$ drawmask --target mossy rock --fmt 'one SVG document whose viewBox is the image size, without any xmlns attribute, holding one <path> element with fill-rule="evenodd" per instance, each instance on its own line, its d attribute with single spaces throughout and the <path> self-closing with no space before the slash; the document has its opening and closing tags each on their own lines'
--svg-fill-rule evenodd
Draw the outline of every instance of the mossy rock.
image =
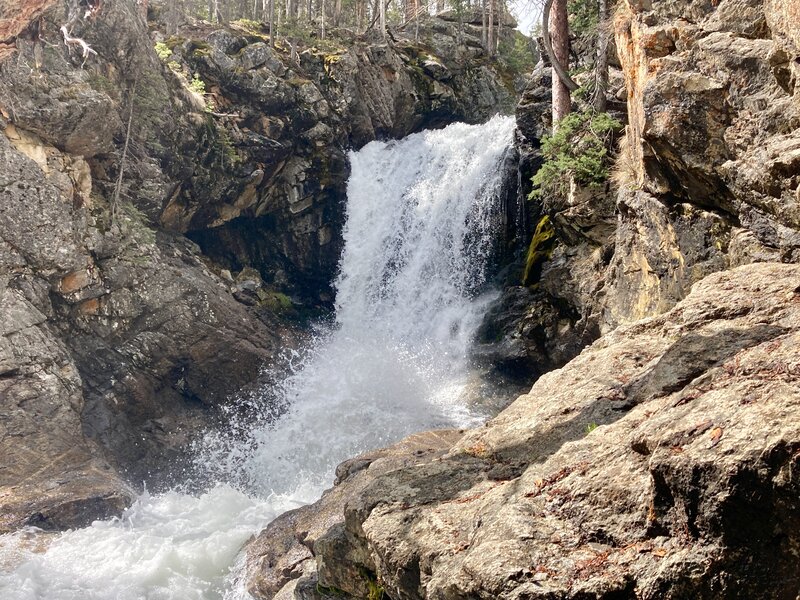
<svg viewBox="0 0 800 600">
<path fill-rule="evenodd" d="M 522 284 L 526 286 L 530 285 L 538 280 L 541 264 L 551 257 L 555 243 L 556 237 L 555 229 L 549 216 L 545 215 L 538 223 L 534 234 L 531 240 L 526 258 L 526 262 L 522 280 Z"/>
<path fill-rule="evenodd" d="M 259 290 L 257 294 L 262 305 L 273 313 L 284 316 L 291 316 L 297 314 L 293 302 L 287 295 L 277 291 Z"/>
</svg>

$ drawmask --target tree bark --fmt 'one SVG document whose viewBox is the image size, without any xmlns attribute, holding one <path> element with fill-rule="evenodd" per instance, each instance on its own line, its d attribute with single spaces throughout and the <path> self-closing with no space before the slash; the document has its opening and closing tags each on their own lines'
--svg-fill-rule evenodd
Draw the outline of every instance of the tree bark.
<svg viewBox="0 0 800 600">
<path fill-rule="evenodd" d="M 502 32 L 503 14 L 503 4 L 502 0 L 497 0 L 497 13 L 495 18 L 496 24 L 495 52 L 498 53 L 501 39 Z"/>
<path fill-rule="evenodd" d="M 594 100 L 594 108 L 596 112 L 605 112 L 607 104 L 607 92 L 609 84 L 609 69 L 608 58 L 609 30 L 607 25 L 608 17 L 608 4 L 607 0 L 598 0 L 599 19 L 598 34 L 597 59 L 595 71 L 596 75 L 596 86 Z"/>
<path fill-rule="evenodd" d="M 578 90 L 578 86 L 570 77 L 566 70 L 565 63 L 560 62 L 555 56 L 551 39 L 550 26 L 550 16 L 554 0 L 546 0 L 542 14 L 542 35 L 545 51 L 551 64 L 562 82 L 571 91 Z M 568 29 L 566 37 L 568 42 Z"/>
<path fill-rule="evenodd" d="M 487 0 L 482 0 L 481 3 L 482 19 L 482 23 L 481 36 L 483 46 L 486 50 L 488 48 L 487 25 Z"/>
<path fill-rule="evenodd" d="M 271 47 L 275 48 L 276 42 L 276 30 L 275 7 L 275 0 L 269 0 L 269 20 L 270 42 Z"/>
<path fill-rule="evenodd" d="M 420 4 L 419 0 L 414 0 L 415 20 L 415 41 L 418 42 L 419 40 L 419 24 L 421 13 Z"/>
<path fill-rule="evenodd" d="M 494 16 L 495 0 L 488 0 L 489 8 L 488 20 L 487 43 L 487 52 L 490 56 L 494 55 Z"/>
<path fill-rule="evenodd" d="M 543 15 L 543 36 L 553 68 L 557 75 L 552 78 L 552 109 L 553 131 L 557 129 L 558 123 L 571 111 L 571 91 L 578 88 L 566 72 L 569 56 L 569 39 L 566 0 L 548 0 Z"/>
<path fill-rule="evenodd" d="M 380 20 L 380 29 L 383 39 L 386 39 L 386 4 L 383 0 L 379 0 Z"/>
<path fill-rule="evenodd" d="M 342 12 L 342 0 L 335 0 L 333 13 L 332 20 L 332 25 L 337 28 L 340 25 Z"/>
</svg>

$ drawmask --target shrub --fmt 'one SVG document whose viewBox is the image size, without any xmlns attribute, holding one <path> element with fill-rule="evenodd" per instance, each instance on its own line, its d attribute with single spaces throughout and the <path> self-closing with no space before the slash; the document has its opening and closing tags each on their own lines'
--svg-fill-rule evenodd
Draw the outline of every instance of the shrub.
<svg viewBox="0 0 800 600">
<path fill-rule="evenodd" d="M 576 36 L 580 36 L 584 34 L 593 32 L 597 27 L 599 20 L 598 6 L 596 0 L 568 0 L 569 29 Z"/>
<path fill-rule="evenodd" d="M 205 94 L 206 90 L 205 82 L 196 74 L 194 74 L 193 79 L 189 83 L 189 88 L 194 92 L 202 96 Z"/>
<path fill-rule="evenodd" d="M 560 121 L 556 133 L 552 136 L 545 136 L 542 141 L 542 153 L 545 160 L 544 164 L 532 178 L 533 188 L 531 198 L 538 197 L 545 193 L 566 194 L 571 179 L 580 185 L 591 187 L 599 187 L 608 180 L 611 160 L 607 153 L 614 134 L 623 125 L 605 113 L 594 114 L 589 111 L 581 113 L 572 113 Z"/>
<path fill-rule="evenodd" d="M 523 74 L 532 71 L 538 59 L 537 53 L 533 50 L 533 43 L 531 39 L 525 36 L 518 31 L 514 31 L 512 36 L 501 39 L 498 50 L 498 56 L 508 67 L 515 74 Z"/>
<path fill-rule="evenodd" d="M 162 42 L 157 42 L 155 45 L 155 51 L 161 61 L 167 61 L 172 54 L 172 51 L 166 43 Z"/>
</svg>

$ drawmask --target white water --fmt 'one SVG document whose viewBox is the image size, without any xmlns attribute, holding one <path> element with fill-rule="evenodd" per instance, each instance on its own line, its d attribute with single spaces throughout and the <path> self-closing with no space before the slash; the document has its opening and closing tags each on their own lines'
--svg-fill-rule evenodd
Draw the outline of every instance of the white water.
<svg viewBox="0 0 800 600">
<path fill-rule="evenodd" d="M 202 600 L 243 598 L 234 564 L 244 542 L 281 512 L 315 500 L 332 481 L 335 466 L 345 458 L 393 442 L 412 432 L 432 428 L 473 424 L 482 418 L 468 410 L 464 397 L 468 375 L 467 350 L 490 296 L 478 296 L 498 215 L 499 164 L 512 136 L 513 119 L 496 117 L 483 126 L 452 125 L 443 130 L 420 133 L 390 144 L 374 142 L 350 156 L 353 172 L 349 181 L 345 246 L 337 286 L 336 326 L 320 332 L 314 345 L 276 392 L 289 410 L 273 424 L 255 426 L 241 435 L 209 434 L 197 458 L 209 478 L 218 481 L 199 496 L 174 491 L 154 497 L 145 492 L 122 517 L 58 536 L 42 551 L 31 550 L 38 535 L 33 530 L 0 537 L 0 600 Z"/>
</svg>

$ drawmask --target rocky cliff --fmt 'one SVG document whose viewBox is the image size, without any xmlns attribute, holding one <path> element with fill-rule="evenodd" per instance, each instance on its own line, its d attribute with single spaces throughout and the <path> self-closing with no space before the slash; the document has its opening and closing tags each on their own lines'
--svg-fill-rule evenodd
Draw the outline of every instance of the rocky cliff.
<svg viewBox="0 0 800 600">
<path fill-rule="evenodd" d="M 113 0 L 96 3 L 27 0 L 0 3 L 0 389 L 3 416 L 0 422 L 0 532 L 28 523 L 47 528 L 73 527 L 119 511 L 133 493 L 128 483 L 169 481 L 165 466 L 177 469 L 193 435 L 216 422 L 227 399 L 258 384 L 283 347 L 291 346 L 297 334 L 284 317 L 297 306 L 330 303 L 330 282 L 338 257 L 342 199 L 347 175 L 345 151 L 379 137 L 398 136 L 458 119 L 478 121 L 512 103 L 511 80 L 483 56 L 473 36 L 455 38 L 452 22 L 433 20 L 420 31 L 420 44 L 401 38 L 389 42 L 354 37 L 345 47 L 271 49 L 257 28 L 190 23 L 171 38 L 160 33 L 155 2 L 147 21 L 141 3 Z M 69 45 L 59 28 L 70 23 Z"/>
<path fill-rule="evenodd" d="M 601 191 L 572 186 L 568 194 L 547 197 L 529 207 L 533 275 L 530 286 L 510 286 L 487 319 L 476 357 L 507 373 L 540 378 L 531 389 L 484 427 L 469 432 L 434 432 L 342 464 L 335 485 L 317 504 L 284 515 L 268 527 L 248 549 L 249 590 L 257 598 L 457 599 L 632 598 L 795 598 L 800 591 L 796 570 L 798 506 L 795 474 L 800 436 L 793 417 L 799 400 L 797 341 L 800 323 L 800 226 L 796 218 L 800 178 L 800 89 L 798 85 L 800 6 L 795 0 L 620 0 L 615 6 L 610 108 L 627 122 L 611 184 Z M 550 69 L 540 64 L 518 107 L 521 195 L 530 192 L 528 181 L 541 164 L 541 139 L 549 128 Z"/>
<path fill-rule="evenodd" d="M 618 598 L 642 599 L 699 598 L 794 598 L 800 588 L 796 575 L 799 511 L 797 477 L 800 434 L 794 415 L 800 402 L 800 266 L 757 263 L 707 277 L 671 312 L 615 329 L 562 369 L 550 372 L 488 425 L 469 432 L 443 432 L 413 437 L 395 447 L 352 460 L 339 467 L 337 485 L 315 505 L 287 513 L 271 524 L 249 548 L 251 593 L 260 598 L 391 598 L 415 599 Z"/>
<path fill-rule="evenodd" d="M 798 262 L 800 245 L 798 173 L 800 169 L 800 94 L 797 76 L 799 18 L 797 1 L 729 0 L 694 2 L 671 0 L 620 0 L 614 6 L 609 109 L 627 124 L 619 146 L 611 184 L 604 191 L 573 186 L 569 194 L 550 196 L 530 206 L 530 233 L 535 234 L 527 255 L 537 257 L 533 287 L 511 287 L 486 324 L 481 354 L 495 360 L 495 367 L 512 372 L 540 374 L 565 363 L 590 341 L 622 324 L 665 311 L 686 296 L 693 283 L 712 273 L 754 262 Z M 530 179 L 541 164 L 540 139 L 550 130 L 550 70 L 540 65 L 517 108 L 522 194 L 530 192 Z M 582 64 L 591 62 L 591 53 L 581 55 Z"/>
</svg>

